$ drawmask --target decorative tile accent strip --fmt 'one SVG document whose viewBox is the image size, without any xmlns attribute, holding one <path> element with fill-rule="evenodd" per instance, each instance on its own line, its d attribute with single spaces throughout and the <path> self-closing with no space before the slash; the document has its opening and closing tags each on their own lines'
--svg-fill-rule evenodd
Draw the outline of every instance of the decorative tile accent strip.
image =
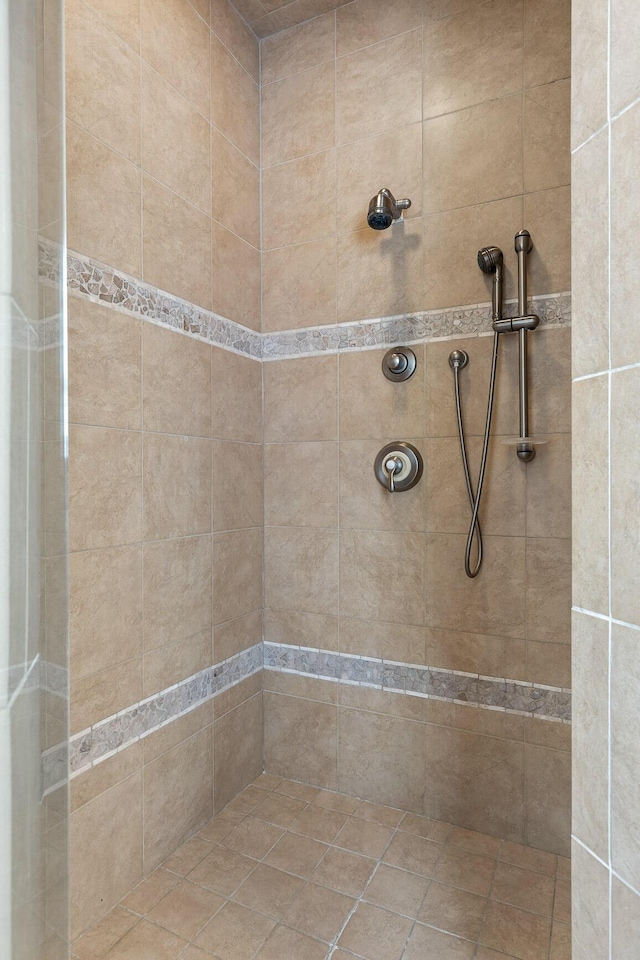
<svg viewBox="0 0 640 960">
<path fill-rule="evenodd" d="M 298 646 L 264 642 L 264 669 L 287 672 L 332 681 L 362 685 L 412 696 L 449 701 L 465 705 L 568 723 L 571 718 L 571 692 L 567 689 L 502 678 L 496 678 L 443 669 L 384 660 Z"/>
<path fill-rule="evenodd" d="M 235 656 L 210 667 L 94 725 L 90 728 L 72 737 L 70 743 L 70 766 L 72 777 L 77 775 L 116 752 L 145 737 L 182 716 L 262 669 L 262 644 L 259 643 Z"/>
<path fill-rule="evenodd" d="M 492 333 L 491 304 L 472 305 L 344 324 L 323 326 L 279 332 L 263 336 L 262 355 L 265 361 L 328 353 L 372 349 L 404 343 L 419 343 L 434 340 L 476 336 Z M 540 316 L 542 326 L 569 326 L 571 319 L 571 294 L 535 297 L 530 302 L 530 310 Z M 509 301 L 505 306 L 505 316 L 515 316 L 517 312 L 517 301 Z"/>
<path fill-rule="evenodd" d="M 71 251 L 67 259 L 68 287 L 74 294 L 171 328 L 254 359 L 273 360 L 378 348 L 404 343 L 419 343 L 433 340 L 484 335 L 491 332 L 491 306 L 485 303 L 340 324 L 334 324 L 263 334 L 179 298 L 113 268 Z M 571 294 L 562 293 L 531 298 L 530 309 L 540 315 L 542 326 L 569 326 L 571 321 Z M 40 239 L 40 277 L 56 284 L 60 281 L 59 249 L 49 241 Z M 505 303 L 505 315 L 515 315 L 517 307 L 515 300 Z"/>
</svg>

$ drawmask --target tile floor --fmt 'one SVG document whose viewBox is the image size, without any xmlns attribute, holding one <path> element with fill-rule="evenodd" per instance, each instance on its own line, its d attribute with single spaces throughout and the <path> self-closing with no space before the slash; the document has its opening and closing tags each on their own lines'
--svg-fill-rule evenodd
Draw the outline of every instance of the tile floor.
<svg viewBox="0 0 640 960">
<path fill-rule="evenodd" d="M 327 960 L 510 960 L 571 960 L 569 860 L 444 823 L 263 774 L 72 946 L 76 960 Z"/>
</svg>

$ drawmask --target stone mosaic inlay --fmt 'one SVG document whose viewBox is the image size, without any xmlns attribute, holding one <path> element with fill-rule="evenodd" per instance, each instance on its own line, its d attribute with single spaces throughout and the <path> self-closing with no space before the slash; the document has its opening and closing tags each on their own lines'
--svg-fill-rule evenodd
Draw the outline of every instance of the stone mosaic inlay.
<svg viewBox="0 0 640 960">
<path fill-rule="evenodd" d="M 298 646 L 264 642 L 264 669 L 284 671 L 331 681 L 363 685 L 401 694 L 448 701 L 476 707 L 526 715 L 554 721 L 571 722 L 571 692 L 567 689 L 502 678 L 489 677 L 425 666 L 396 662 Z"/>
<path fill-rule="evenodd" d="M 67 280 L 69 290 L 74 294 L 168 327 L 254 359 L 265 361 L 378 348 L 400 344 L 485 335 L 491 332 L 491 306 L 485 303 L 340 324 L 333 324 L 262 334 L 217 314 L 213 313 L 85 256 L 70 252 L 67 258 Z M 531 298 L 530 309 L 540 315 L 542 326 L 569 326 L 571 321 L 571 294 L 562 293 Z M 60 272 L 57 247 L 45 240 L 40 240 L 40 277 L 53 283 L 59 282 Z M 515 315 L 517 307 L 515 300 L 505 304 L 505 316 Z"/>
</svg>

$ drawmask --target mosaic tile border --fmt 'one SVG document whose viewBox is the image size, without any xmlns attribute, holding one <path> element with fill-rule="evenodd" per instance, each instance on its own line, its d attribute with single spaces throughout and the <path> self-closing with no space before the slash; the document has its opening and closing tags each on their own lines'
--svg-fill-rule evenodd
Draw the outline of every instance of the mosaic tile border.
<svg viewBox="0 0 640 960">
<path fill-rule="evenodd" d="M 325 680 L 366 686 L 381 690 L 430 699 L 442 700 L 479 708 L 518 714 L 558 722 L 569 723 L 571 719 L 571 690 L 504 678 L 491 677 L 425 666 L 365 657 L 325 650 L 264 641 L 264 669 L 282 671 Z"/>
<path fill-rule="evenodd" d="M 209 667 L 202 671 L 95 724 L 86 730 L 71 737 L 69 747 L 70 776 L 74 777 L 126 747 L 158 730 L 256 673 L 262 669 L 263 661 L 262 643 L 259 643 L 234 656 Z"/>
<path fill-rule="evenodd" d="M 80 254 L 69 252 L 67 259 L 67 284 L 72 294 L 154 322 L 256 360 L 266 361 L 372 349 L 403 343 L 418 343 L 436 340 L 485 335 L 491 332 L 491 308 L 489 303 L 484 303 L 339 324 L 331 324 L 263 334 L 172 295 L 138 279 Z M 531 309 L 539 314 L 543 326 L 569 326 L 571 322 L 571 293 L 532 297 Z M 60 282 L 59 248 L 49 241 L 40 239 L 40 277 L 55 284 Z M 505 305 L 505 315 L 515 315 L 517 303 L 509 300 Z"/>
<path fill-rule="evenodd" d="M 362 321 L 292 330 L 263 335 L 262 354 L 264 361 L 372 349 L 404 343 L 420 343 L 437 340 L 486 335 L 492 332 L 491 304 L 486 303 Z M 530 302 L 531 311 L 540 315 L 541 326 L 571 326 L 571 293 L 533 297 Z M 515 316 L 517 312 L 517 301 L 507 301 L 504 311 L 505 316 Z"/>
</svg>

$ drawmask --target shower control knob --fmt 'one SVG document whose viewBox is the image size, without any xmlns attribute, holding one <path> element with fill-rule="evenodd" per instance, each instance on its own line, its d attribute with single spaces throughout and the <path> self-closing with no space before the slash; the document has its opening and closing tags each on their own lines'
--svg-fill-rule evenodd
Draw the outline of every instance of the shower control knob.
<svg viewBox="0 0 640 960">
<path fill-rule="evenodd" d="M 415 354 L 410 348 L 404 347 L 396 347 L 386 352 L 382 361 L 382 369 L 386 378 L 392 381 L 401 382 L 410 378 L 415 371 L 417 363 Z"/>
<path fill-rule="evenodd" d="M 405 356 L 401 354 L 393 353 L 389 359 L 389 367 L 392 372 L 397 373 L 402 373 L 407 368 L 408 362 Z"/>
<path fill-rule="evenodd" d="M 418 448 L 405 441 L 394 441 L 381 449 L 376 457 L 374 465 L 374 471 L 377 481 L 390 493 L 394 493 L 408 490 L 417 484 L 423 474 L 423 460 Z"/>
</svg>

